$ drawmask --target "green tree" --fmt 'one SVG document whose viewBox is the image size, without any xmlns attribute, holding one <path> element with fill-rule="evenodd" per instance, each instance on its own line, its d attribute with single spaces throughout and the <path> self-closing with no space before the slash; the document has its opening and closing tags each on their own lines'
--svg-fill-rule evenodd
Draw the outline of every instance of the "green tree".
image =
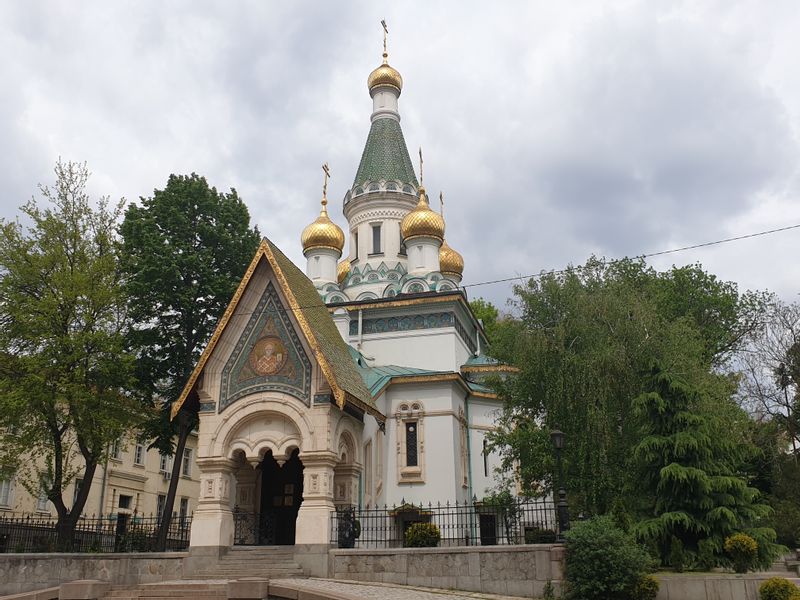
<svg viewBox="0 0 800 600">
<path fill-rule="evenodd" d="M 514 313 L 519 316 L 499 344 L 492 343 L 492 355 L 521 369 L 519 375 L 496 383 L 505 403 L 498 432 L 493 436 L 494 446 L 500 451 L 506 469 L 515 469 L 530 493 L 540 493 L 548 488 L 554 467 L 549 431 L 558 428 L 568 435 L 563 457 L 571 509 L 577 513 L 600 514 L 612 511 L 633 516 L 639 510 L 637 490 L 626 465 L 640 434 L 631 416 L 633 400 L 646 390 L 647 374 L 654 359 L 685 375 L 688 380 L 705 394 L 727 424 L 727 436 L 745 441 L 746 417 L 730 399 L 737 381 L 719 370 L 729 354 L 740 347 L 743 333 L 757 326 L 759 295 L 740 297 L 733 284 L 721 284 L 695 266 L 658 273 L 640 260 L 606 262 L 592 257 L 585 265 L 558 273 L 544 274 L 515 289 Z M 722 313 L 731 330 L 714 325 L 712 315 Z"/>
<path fill-rule="evenodd" d="M 40 186 L 41 195 L 50 205 L 43 208 L 33 199 L 20 210 L 31 225 L 24 227 L 18 222 L 0 221 L 0 352 L 4 359 L 0 368 L 0 456 L 5 472 L 16 470 L 23 456 L 29 471 L 17 470 L 16 477 L 33 496 L 43 491 L 56 509 L 59 548 L 68 550 L 72 545 L 76 523 L 85 506 L 96 468 L 106 459 L 110 444 L 138 424 L 141 415 L 137 402 L 125 392 L 133 386 L 134 358 L 124 350 L 124 329 L 126 325 L 125 299 L 121 285 L 115 229 L 123 204 L 112 205 L 104 198 L 93 208 L 85 189 L 89 174 L 84 164 L 57 162 L 55 187 Z M 71 507 L 64 501 L 64 489 L 79 476 L 83 482 Z"/>
<path fill-rule="evenodd" d="M 755 528 L 771 512 L 768 505 L 737 471 L 737 467 L 744 463 L 750 450 L 725 433 L 725 425 L 703 400 L 701 392 L 680 378 L 667 372 L 658 365 L 651 369 L 648 389 L 634 401 L 634 415 L 643 435 L 632 451 L 637 482 L 648 508 L 634 529 L 639 538 L 651 543 L 658 549 L 662 564 L 680 568 L 699 559 L 709 566 L 725 563 L 723 542 L 730 535 L 745 530 L 758 540 L 765 562 L 770 562 L 778 553 L 774 531 Z"/>
<path fill-rule="evenodd" d="M 141 206 L 130 205 L 121 228 L 123 240 L 122 264 L 127 277 L 130 316 L 136 324 L 130 335 L 130 345 L 138 352 L 139 380 L 143 390 L 159 410 L 159 417 L 149 423 L 144 434 L 163 455 L 174 455 L 172 474 L 157 544 L 163 548 L 170 523 L 186 440 L 197 423 L 197 413 L 188 406 L 171 421 L 169 417 L 173 402 L 178 398 L 218 320 L 231 298 L 259 243 L 258 229 L 251 228 L 248 209 L 233 189 L 226 193 L 217 192 L 202 176 L 192 174 L 188 176 L 171 175 L 164 190 L 155 190 L 150 198 L 141 198 Z"/>
</svg>

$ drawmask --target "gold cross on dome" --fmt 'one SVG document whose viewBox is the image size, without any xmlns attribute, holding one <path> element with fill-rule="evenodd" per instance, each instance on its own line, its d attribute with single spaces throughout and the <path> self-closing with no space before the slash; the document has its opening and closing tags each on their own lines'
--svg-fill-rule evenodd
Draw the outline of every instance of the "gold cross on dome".
<svg viewBox="0 0 800 600">
<path fill-rule="evenodd" d="M 440 198 L 440 213 L 442 217 L 443 215 L 443 205 L 444 207 L 443 193 L 444 192 L 440 191 L 439 200 Z"/>
<path fill-rule="evenodd" d="M 384 57 L 387 57 L 388 53 L 387 48 L 387 44 L 388 28 L 385 20 L 381 20 L 381 24 L 383 28 L 384 32 L 383 37 L 383 49 Z"/>
<path fill-rule="evenodd" d="M 419 153 L 420 175 L 420 183 L 422 186 L 423 182 L 423 155 L 421 145 L 419 148 Z"/>
<path fill-rule="evenodd" d="M 323 204 L 327 204 L 327 196 L 326 198 L 327 190 L 328 179 L 330 176 L 330 172 L 329 167 L 327 162 L 321 166 L 324 172 L 323 195 Z"/>
</svg>

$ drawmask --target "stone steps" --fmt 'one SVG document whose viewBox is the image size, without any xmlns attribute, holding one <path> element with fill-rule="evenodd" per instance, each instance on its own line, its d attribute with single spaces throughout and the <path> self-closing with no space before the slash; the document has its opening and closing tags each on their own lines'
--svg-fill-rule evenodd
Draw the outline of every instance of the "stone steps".
<svg viewBox="0 0 800 600">
<path fill-rule="evenodd" d="M 191 578 L 208 580 L 219 579 L 238 579 L 248 577 L 266 577 L 270 578 L 293 577 L 304 577 L 304 572 L 302 568 L 294 559 L 294 550 L 285 546 L 257 546 L 251 547 L 243 546 L 233 548 L 218 560 L 216 564 L 202 568 L 192 575 Z"/>
<path fill-rule="evenodd" d="M 196 598 L 207 600 L 227 600 L 227 587 L 225 583 L 174 581 L 152 584 L 144 584 L 136 586 L 114 586 L 109 594 L 105 595 L 105 599 L 122 600 L 136 600 L 140 599 L 155 600 L 170 600 Z"/>
</svg>

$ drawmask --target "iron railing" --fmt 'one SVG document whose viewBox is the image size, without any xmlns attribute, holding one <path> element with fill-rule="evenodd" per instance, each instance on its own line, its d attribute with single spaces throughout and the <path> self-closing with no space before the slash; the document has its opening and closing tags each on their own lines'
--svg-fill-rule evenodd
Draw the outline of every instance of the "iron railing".
<svg viewBox="0 0 800 600">
<path fill-rule="evenodd" d="M 341 506 L 331 513 L 331 543 L 341 548 L 385 548 L 402 547 L 406 545 L 405 532 L 413 523 L 420 522 L 432 523 L 438 527 L 440 534 L 439 546 L 459 546 L 536 543 L 554 543 L 559 535 L 556 508 L 552 499 L 517 499 L 500 505 L 479 502 L 414 504 L 402 502 L 400 506 L 366 507 Z"/>
<path fill-rule="evenodd" d="M 80 552 L 148 552 L 156 550 L 156 538 L 161 517 L 153 516 L 142 516 L 134 513 L 109 515 L 105 517 L 80 517 L 76 525 L 72 542 L 66 544 L 58 539 L 57 522 L 53 517 L 38 515 L 0 516 L 0 553 L 56 552 L 61 551 Z M 178 551 L 188 549 L 191 517 L 174 516 L 170 524 L 166 542 L 166 551 Z"/>
<path fill-rule="evenodd" d="M 234 523 L 234 545 L 272 545 L 276 543 L 275 540 L 276 535 L 275 516 L 270 513 L 266 513 L 262 514 L 253 512 L 245 512 L 235 509 L 233 513 Z"/>
</svg>

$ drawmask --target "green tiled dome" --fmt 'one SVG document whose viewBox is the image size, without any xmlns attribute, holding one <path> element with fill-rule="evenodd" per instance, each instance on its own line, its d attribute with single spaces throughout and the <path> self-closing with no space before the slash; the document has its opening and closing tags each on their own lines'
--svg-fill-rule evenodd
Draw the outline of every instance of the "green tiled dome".
<svg viewBox="0 0 800 600">
<path fill-rule="evenodd" d="M 376 182 L 382 180 L 398 180 L 404 184 L 410 184 L 417 188 L 418 184 L 399 122 L 391 118 L 380 118 L 373 121 L 370 130 L 353 186 L 362 185 L 366 182 Z"/>
</svg>

